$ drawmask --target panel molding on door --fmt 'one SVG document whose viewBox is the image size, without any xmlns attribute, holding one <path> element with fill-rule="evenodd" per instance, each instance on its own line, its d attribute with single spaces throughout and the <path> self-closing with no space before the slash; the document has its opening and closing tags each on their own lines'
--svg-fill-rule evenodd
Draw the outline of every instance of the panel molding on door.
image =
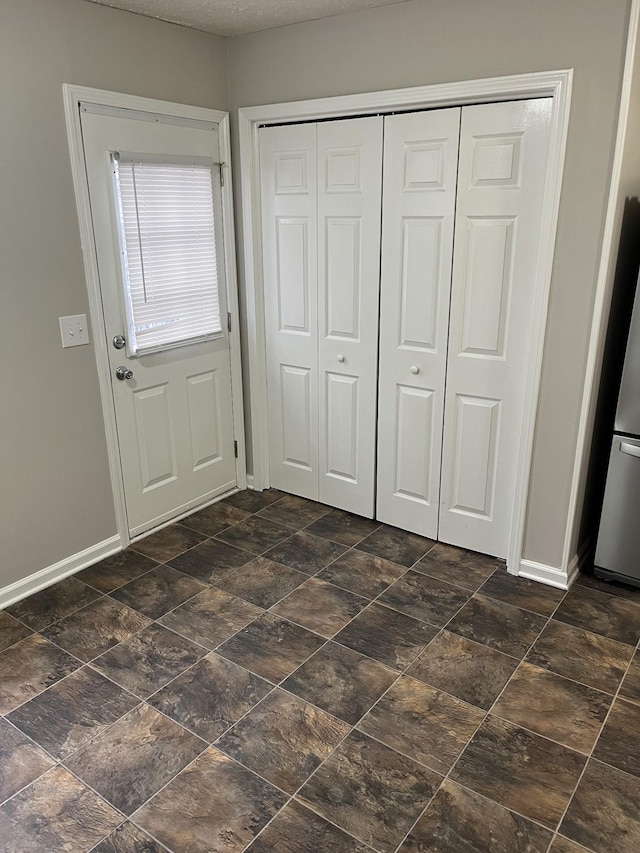
<svg viewBox="0 0 640 853">
<path fill-rule="evenodd" d="M 389 116 L 385 118 L 380 339 L 377 498 L 377 518 L 382 521 L 432 538 L 437 537 L 441 451 L 457 168 L 460 108 Z"/>
<path fill-rule="evenodd" d="M 314 124 L 260 128 L 260 153 L 266 335 L 266 349 L 271 486 L 312 499 L 318 499 L 318 434 L 317 411 L 318 385 L 317 332 L 317 221 L 316 129 Z"/>
<path fill-rule="evenodd" d="M 447 371 L 442 462 L 441 505 L 438 536 L 439 540 L 500 557 L 506 557 L 511 521 L 522 423 L 526 369 L 531 341 L 531 322 L 540 243 L 540 226 L 550 132 L 552 104 L 549 98 L 463 107 L 462 112 Z"/>
<path fill-rule="evenodd" d="M 320 425 L 319 440 L 319 499 L 323 502 L 364 516 L 373 517 L 375 502 L 375 466 L 379 280 L 380 272 L 380 224 L 383 121 L 379 116 L 321 123 L 317 127 L 318 202 L 318 360 L 319 382 L 318 420 Z"/>
</svg>

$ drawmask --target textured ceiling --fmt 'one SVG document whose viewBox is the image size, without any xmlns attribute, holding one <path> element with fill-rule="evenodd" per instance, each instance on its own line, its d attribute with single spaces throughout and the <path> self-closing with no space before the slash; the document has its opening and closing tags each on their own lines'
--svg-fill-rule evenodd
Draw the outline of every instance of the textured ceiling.
<svg viewBox="0 0 640 853">
<path fill-rule="evenodd" d="M 235 36 L 290 24 L 332 16 L 347 12 L 404 2 L 404 0 L 89 0 L 96 3 L 122 9 L 159 19 L 191 27 L 224 36 Z"/>
</svg>

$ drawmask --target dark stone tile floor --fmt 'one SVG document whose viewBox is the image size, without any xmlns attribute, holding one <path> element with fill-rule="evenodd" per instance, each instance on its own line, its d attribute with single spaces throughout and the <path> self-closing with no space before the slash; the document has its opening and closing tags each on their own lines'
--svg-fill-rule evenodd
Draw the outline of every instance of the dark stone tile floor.
<svg viewBox="0 0 640 853">
<path fill-rule="evenodd" d="M 241 492 L 134 544 L 131 548 L 0 612 L 0 850 L 26 853 L 456 853 L 638 853 L 640 845 L 640 593 L 582 576 L 568 594 L 508 575 L 496 559 L 438 543 L 271 489 L 265 493 Z"/>
</svg>

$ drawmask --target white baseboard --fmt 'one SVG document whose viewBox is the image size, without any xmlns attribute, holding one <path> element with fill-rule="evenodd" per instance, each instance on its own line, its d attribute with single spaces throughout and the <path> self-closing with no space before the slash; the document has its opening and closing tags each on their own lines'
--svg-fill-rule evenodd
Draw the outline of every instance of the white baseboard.
<svg viewBox="0 0 640 853">
<path fill-rule="evenodd" d="M 518 576 L 539 582 L 554 587 L 566 590 L 574 580 L 578 570 L 577 555 L 571 562 L 570 567 L 570 571 L 566 572 L 559 568 L 554 567 L 528 560 L 521 560 Z"/>
<path fill-rule="evenodd" d="M 97 562 L 122 550 L 121 536 L 115 535 L 86 549 L 0 589 L 0 610 L 69 576 Z"/>
</svg>

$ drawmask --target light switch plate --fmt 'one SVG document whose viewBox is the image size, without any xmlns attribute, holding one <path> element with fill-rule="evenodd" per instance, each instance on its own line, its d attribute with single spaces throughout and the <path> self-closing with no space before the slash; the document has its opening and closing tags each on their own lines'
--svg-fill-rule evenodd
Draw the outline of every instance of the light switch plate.
<svg viewBox="0 0 640 853">
<path fill-rule="evenodd" d="M 88 329 L 87 318 L 85 314 L 61 317 L 59 319 L 62 343 L 63 348 L 89 344 L 89 334 Z"/>
</svg>

